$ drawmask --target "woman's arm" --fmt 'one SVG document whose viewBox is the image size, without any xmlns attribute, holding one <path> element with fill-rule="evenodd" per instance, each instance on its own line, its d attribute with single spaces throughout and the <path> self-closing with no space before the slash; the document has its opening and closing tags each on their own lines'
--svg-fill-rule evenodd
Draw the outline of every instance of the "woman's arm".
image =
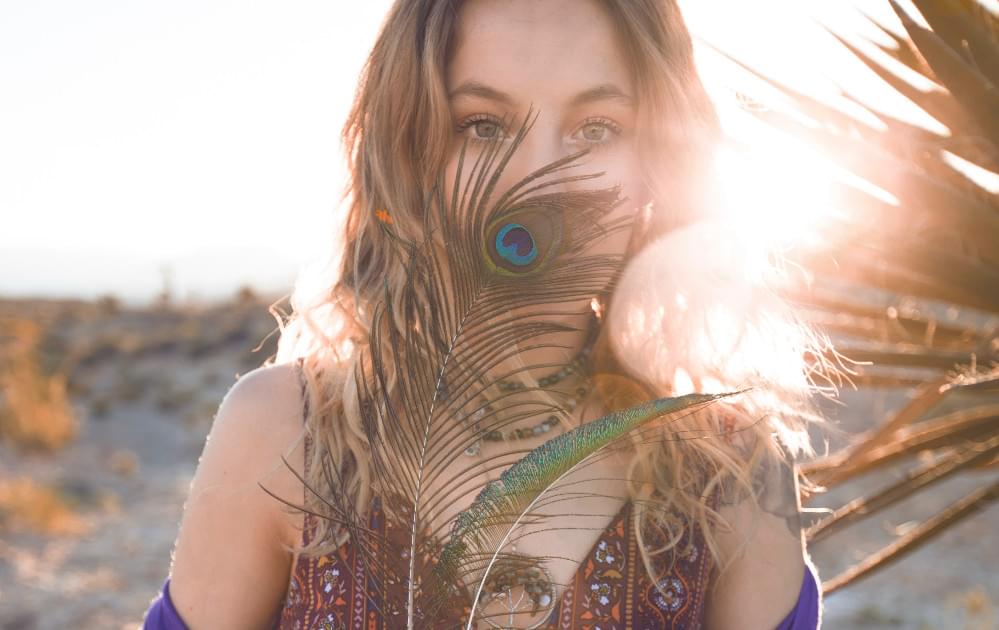
<svg viewBox="0 0 999 630">
<path fill-rule="evenodd" d="M 804 541 L 801 529 L 800 508 L 797 480 L 792 463 L 770 460 L 757 467 L 753 478 L 757 499 L 756 504 L 748 498 L 722 505 L 718 512 L 731 524 L 731 531 L 719 532 L 718 539 L 723 558 L 736 558 L 711 591 L 707 604 L 707 627 L 713 630 L 774 630 L 800 602 L 799 618 L 811 617 L 809 610 L 814 609 L 817 617 L 817 604 L 812 582 L 808 581 Z M 798 630 L 802 626 L 798 623 L 789 627 Z"/>
<path fill-rule="evenodd" d="M 271 628 L 285 596 L 293 557 L 280 544 L 296 544 L 302 516 L 282 511 L 282 504 L 259 488 L 258 481 L 281 498 L 301 505 L 302 485 L 281 461 L 282 453 L 301 475 L 303 456 L 299 440 L 303 427 L 301 397 L 297 377 L 291 364 L 256 369 L 239 379 L 226 395 L 215 418 L 190 489 L 174 551 L 168 592 L 177 612 L 190 630 Z"/>
</svg>

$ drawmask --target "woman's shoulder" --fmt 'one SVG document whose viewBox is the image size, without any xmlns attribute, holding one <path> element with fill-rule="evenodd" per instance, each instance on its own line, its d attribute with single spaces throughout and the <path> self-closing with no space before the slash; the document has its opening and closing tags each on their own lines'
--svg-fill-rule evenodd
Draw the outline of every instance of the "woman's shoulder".
<svg viewBox="0 0 999 630">
<path fill-rule="evenodd" d="M 293 362 L 259 367 L 241 376 L 231 387 L 223 399 L 216 418 L 217 428 L 213 425 L 211 438 L 231 441 L 230 448 L 223 448 L 227 455 L 244 460 L 252 453 L 256 463 L 251 465 L 261 493 L 267 492 L 296 505 L 302 505 L 303 488 L 300 477 L 304 475 L 305 403 L 299 366 Z M 279 500 L 272 496 L 265 498 L 272 504 L 281 533 L 282 542 L 292 546 L 297 544 L 301 529 L 302 513 L 292 511 Z"/>
<path fill-rule="evenodd" d="M 175 608 L 191 627 L 255 627 L 270 617 L 285 595 L 292 554 L 302 516 L 274 497 L 301 506 L 303 492 L 296 473 L 301 474 L 303 460 L 301 438 L 303 434 L 302 401 L 294 366 L 277 365 L 255 369 L 238 379 L 224 397 L 214 419 L 189 490 L 173 555 L 170 588 Z"/>
<path fill-rule="evenodd" d="M 711 628 L 773 628 L 794 608 L 799 596 L 807 566 L 800 514 L 799 492 L 793 459 L 768 458 L 755 468 L 752 477 L 754 498 L 738 492 L 722 500 L 717 512 L 727 524 L 715 536 L 724 566 L 708 597 L 707 617 Z"/>
<path fill-rule="evenodd" d="M 258 367 L 238 377 L 223 397 L 221 411 L 227 403 L 261 405 L 270 411 L 275 412 L 294 410 L 295 425 L 300 428 L 303 420 L 301 415 L 302 395 L 300 372 L 301 368 L 298 363 L 282 363 Z"/>
</svg>

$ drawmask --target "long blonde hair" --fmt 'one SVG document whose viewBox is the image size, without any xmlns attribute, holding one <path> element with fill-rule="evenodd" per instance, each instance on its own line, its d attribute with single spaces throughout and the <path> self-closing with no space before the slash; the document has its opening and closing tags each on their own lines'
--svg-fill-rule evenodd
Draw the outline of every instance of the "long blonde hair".
<svg viewBox="0 0 999 630">
<path fill-rule="evenodd" d="M 293 312 L 282 327 L 275 363 L 303 361 L 309 411 L 305 426 L 315 446 L 310 454 L 308 484 L 323 495 L 350 502 L 362 514 L 371 496 L 372 473 L 366 466 L 368 445 L 362 425 L 353 378 L 348 378 L 369 331 L 371 309 L 384 284 L 399 288 L 404 278 L 400 265 L 389 257 L 385 233 L 377 227 L 376 212 L 391 208 L 392 228 L 402 238 L 418 238 L 421 229 L 420 208 L 435 177 L 445 166 L 454 128 L 445 89 L 444 71 L 453 43 L 459 2 L 452 0 L 397 0 L 390 10 L 365 65 L 342 136 L 350 167 L 342 229 L 327 260 L 299 279 L 291 298 Z M 657 208 L 650 219 L 646 242 L 696 220 L 706 193 L 705 176 L 720 132 L 717 116 L 695 69 L 691 39 L 674 0 L 604 0 L 602 4 L 618 31 L 638 90 L 639 150 L 645 181 Z M 700 523 L 711 551 L 720 558 L 713 531 L 719 517 L 708 498 L 713 487 L 734 483 L 750 489 L 752 469 L 761 457 L 777 458 L 809 448 L 803 420 L 813 416 L 802 391 L 770 392 L 768 397 L 746 397 L 747 404 L 733 404 L 686 416 L 675 428 L 705 439 L 644 441 L 633 448 L 646 450 L 634 460 L 636 477 L 654 480 L 654 490 L 683 515 Z M 344 541 L 320 518 L 311 544 L 300 551 L 305 554 L 326 554 Z M 755 453 L 749 457 L 721 435 L 723 415 L 754 437 Z M 656 511 L 639 511 L 636 528 L 639 536 L 647 525 L 669 528 Z M 322 463 L 339 471 L 339 487 L 330 487 Z M 329 508 L 309 493 L 307 508 L 321 514 Z M 650 391 L 671 394 L 671 383 L 647 382 Z M 634 500 L 648 494 L 649 488 L 638 483 L 632 490 Z M 691 382 L 700 386 L 702 374 L 686 366 Z M 642 546 L 647 568 L 651 568 L 648 553 Z"/>
</svg>

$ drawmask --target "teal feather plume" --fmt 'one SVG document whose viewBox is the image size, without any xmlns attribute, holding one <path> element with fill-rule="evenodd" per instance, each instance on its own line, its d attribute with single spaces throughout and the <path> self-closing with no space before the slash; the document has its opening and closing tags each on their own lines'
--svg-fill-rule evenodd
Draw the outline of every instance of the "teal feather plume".
<svg viewBox="0 0 999 630">
<path fill-rule="evenodd" d="M 663 416 L 706 404 L 732 394 L 695 394 L 657 399 L 634 407 L 614 412 L 547 441 L 502 473 L 498 479 L 487 484 L 470 507 L 457 517 L 449 542 L 445 546 L 434 572 L 441 583 L 455 583 L 465 564 L 478 564 L 477 559 L 486 559 L 487 566 L 478 582 L 472 601 L 477 601 L 491 563 L 498 558 L 509 537 L 522 518 L 526 517 L 540 497 L 568 473 L 599 451 L 632 432 Z"/>
</svg>

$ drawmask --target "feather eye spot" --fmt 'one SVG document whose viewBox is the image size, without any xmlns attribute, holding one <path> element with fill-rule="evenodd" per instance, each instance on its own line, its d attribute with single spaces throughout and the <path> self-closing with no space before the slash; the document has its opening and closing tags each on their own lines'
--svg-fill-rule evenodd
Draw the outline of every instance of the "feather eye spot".
<svg viewBox="0 0 999 630">
<path fill-rule="evenodd" d="M 506 278 L 523 278 L 541 273 L 548 267 L 550 262 L 560 252 L 562 241 L 562 220 L 558 209 L 550 207 L 522 207 L 495 220 L 487 227 L 482 244 L 487 267 L 499 276 Z"/>
<path fill-rule="evenodd" d="M 538 256 L 538 249 L 533 236 L 527 228 L 518 223 L 508 223 L 497 232 L 495 246 L 500 257 L 512 264 L 518 266 L 526 266 L 533 262 Z"/>
</svg>

